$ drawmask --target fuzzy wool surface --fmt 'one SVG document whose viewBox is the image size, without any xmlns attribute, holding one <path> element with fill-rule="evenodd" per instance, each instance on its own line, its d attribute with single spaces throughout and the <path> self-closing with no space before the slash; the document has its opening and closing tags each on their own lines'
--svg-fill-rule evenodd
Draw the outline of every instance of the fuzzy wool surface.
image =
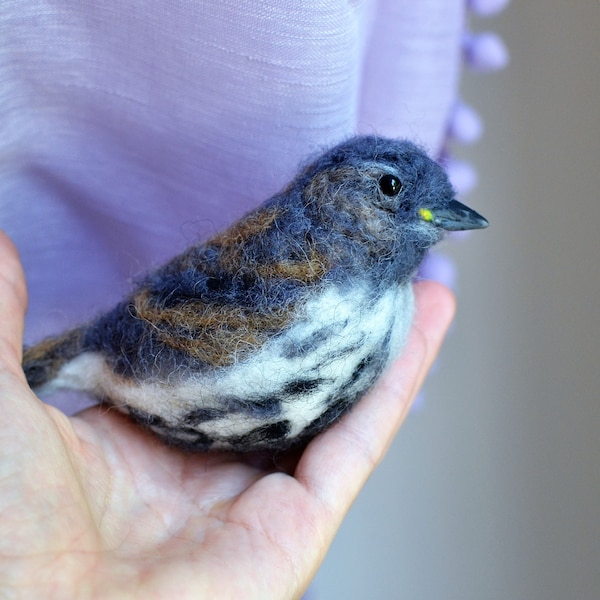
<svg viewBox="0 0 600 600">
<path fill-rule="evenodd" d="M 96 352 L 85 352 L 61 367 L 51 385 L 60 388 L 86 389 L 93 393 L 119 399 L 118 407 L 171 443 L 197 450 L 230 449 L 249 451 L 267 447 L 285 447 L 296 440 L 310 437 L 338 418 L 374 383 L 390 360 L 398 354 L 406 338 L 413 316 L 412 286 L 396 286 L 374 301 L 367 288 L 350 290 L 328 287 L 320 294 L 308 301 L 289 329 L 272 338 L 258 351 L 224 369 L 205 369 L 182 377 L 175 371 L 164 379 L 148 379 L 131 386 L 109 368 L 103 354 Z"/>
<path fill-rule="evenodd" d="M 41 393 L 63 388 L 84 390 L 117 407 L 170 443 L 194 450 L 229 449 L 240 451 L 283 449 L 313 436 L 339 418 L 373 385 L 389 362 L 401 351 L 413 318 L 412 277 L 427 250 L 442 238 L 444 230 L 478 228 L 487 224 L 483 218 L 455 200 L 453 190 L 442 168 L 411 142 L 366 136 L 352 138 L 329 150 L 304 167 L 288 187 L 222 233 L 204 243 L 192 247 L 142 279 L 130 295 L 109 312 L 61 336 L 48 339 L 25 351 L 23 365 L 30 385 Z"/>
</svg>

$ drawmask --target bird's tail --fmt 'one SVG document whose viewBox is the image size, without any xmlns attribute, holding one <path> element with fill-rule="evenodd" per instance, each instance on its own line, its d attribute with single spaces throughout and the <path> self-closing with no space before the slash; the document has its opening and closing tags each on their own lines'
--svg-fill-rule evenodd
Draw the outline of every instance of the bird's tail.
<svg viewBox="0 0 600 600">
<path fill-rule="evenodd" d="M 59 336 L 48 338 L 30 347 L 24 348 L 22 366 L 28 383 L 34 391 L 38 391 L 52 383 L 63 366 L 82 352 L 83 328 L 75 328 Z"/>
</svg>

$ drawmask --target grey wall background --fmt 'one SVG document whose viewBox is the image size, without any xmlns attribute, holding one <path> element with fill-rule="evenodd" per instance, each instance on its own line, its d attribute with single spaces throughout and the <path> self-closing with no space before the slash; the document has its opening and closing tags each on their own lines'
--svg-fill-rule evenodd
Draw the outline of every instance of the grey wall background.
<svg viewBox="0 0 600 600">
<path fill-rule="evenodd" d="M 454 331 L 444 347 L 439 367 L 427 384 L 425 406 L 409 417 L 387 457 L 353 507 L 311 589 L 310 599 L 457 599 L 597 600 L 600 595 L 600 2 L 596 0 L 558 1 L 516 0 L 496 19 L 472 21 L 473 30 L 497 30 L 508 45 L 512 59 L 509 69 L 496 75 L 465 75 L 462 96 L 482 114 L 486 127 L 484 139 L 470 149 L 459 151 L 478 167 L 480 186 L 465 200 L 491 220 L 491 228 L 447 249 L 459 265 L 459 307 Z"/>
</svg>

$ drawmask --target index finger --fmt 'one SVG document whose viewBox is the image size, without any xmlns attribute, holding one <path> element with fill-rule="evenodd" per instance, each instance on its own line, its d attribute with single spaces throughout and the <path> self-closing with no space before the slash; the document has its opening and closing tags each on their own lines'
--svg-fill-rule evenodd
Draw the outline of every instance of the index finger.
<svg viewBox="0 0 600 600">
<path fill-rule="evenodd" d="M 330 522 L 341 519 L 373 470 L 382 458 L 401 423 L 437 354 L 454 314 L 455 303 L 452 293 L 442 285 L 432 282 L 422 282 L 415 286 L 417 312 L 408 342 L 400 358 L 396 360 L 372 390 L 337 424 L 309 444 L 299 464 L 295 474 L 296 478 L 328 508 L 332 518 Z"/>
</svg>

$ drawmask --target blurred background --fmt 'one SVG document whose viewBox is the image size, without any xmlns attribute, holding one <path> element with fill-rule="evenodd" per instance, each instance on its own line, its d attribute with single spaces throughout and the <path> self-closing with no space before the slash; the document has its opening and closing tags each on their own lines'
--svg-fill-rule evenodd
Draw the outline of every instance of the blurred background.
<svg viewBox="0 0 600 600">
<path fill-rule="evenodd" d="M 512 64 L 504 71 L 491 75 L 464 74 L 461 96 L 484 117 L 484 138 L 472 147 L 456 149 L 478 169 L 480 184 L 464 201 L 490 219 L 490 229 L 444 247 L 458 265 L 458 314 L 437 366 L 426 386 L 423 404 L 408 417 L 389 453 L 351 510 L 310 590 L 309 599 L 460 599 L 597 600 L 600 596 L 600 80 L 600 3 L 596 0 L 539 3 L 534 0 L 515 0 L 495 19 L 470 21 L 475 32 L 490 28 L 500 34 L 509 48 Z"/>
</svg>

